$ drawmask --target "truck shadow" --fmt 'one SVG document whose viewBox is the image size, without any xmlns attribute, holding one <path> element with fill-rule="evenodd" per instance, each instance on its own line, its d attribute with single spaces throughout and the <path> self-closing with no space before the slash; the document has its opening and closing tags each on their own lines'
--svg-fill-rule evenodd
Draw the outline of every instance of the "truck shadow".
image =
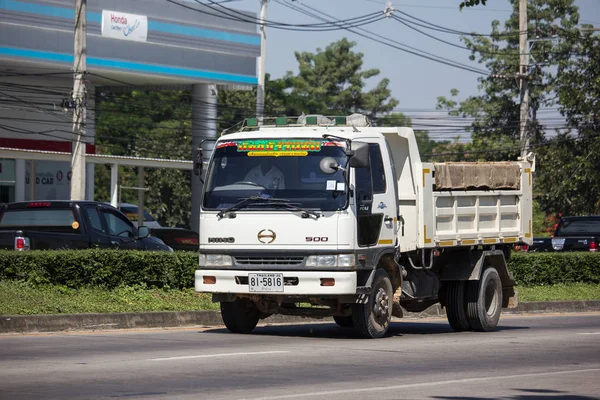
<svg viewBox="0 0 600 400">
<path fill-rule="evenodd" d="M 307 324 L 271 325 L 267 325 L 257 326 L 251 334 L 258 336 L 295 337 L 311 338 L 334 339 L 362 339 L 353 328 L 342 328 L 333 323 L 305 323 Z M 473 332 L 455 332 L 447 322 L 392 322 L 384 339 L 410 335 L 436 335 L 440 334 L 459 335 L 476 335 L 481 333 Z M 514 330 L 530 329 L 526 327 L 508 326 L 501 326 L 495 331 L 498 332 Z M 213 329 L 206 332 L 230 334 L 230 332 L 226 329 Z"/>
<path fill-rule="evenodd" d="M 564 391 L 547 389 L 512 389 L 524 393 L 520 393 L 504 397 L 502 399 L 513 400 L 548 400 L 552 399 L 571 400 L 590 400 L 597 399 L 597 397 L 591 397 L 582 395 L 570 394 Z M 431 396 L 435 399 L 446 400 L 480 400 L 489 399 L 489 397 L 466 396 Z"/>
</svg>

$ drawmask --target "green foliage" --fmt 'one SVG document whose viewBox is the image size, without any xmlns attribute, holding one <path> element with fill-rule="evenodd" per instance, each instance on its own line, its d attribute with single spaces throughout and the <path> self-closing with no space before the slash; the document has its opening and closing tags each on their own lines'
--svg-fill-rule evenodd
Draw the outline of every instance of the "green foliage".
<svg viewBox="0 0 600 400">
<path fill-rule="evenodd" d="M 575 283 L 573 284 L 561 284 L 542 286 L 517 286 L 516 289 L 518 292 L 520 302 L 540 301 L 571 301 L 594 300 L 600 300 L 600 285 L 596 284 Z"/>
<path fill-rule="evenodd" d="M 86 287 L 75 289 L 57 285 L 33 285 L 27 282 L 19 281 L 0 281 L 0 315 L 68 314 L 85 313 L 147 312 L 152 311 L 179 311 L 216 310 L 219 305 L 212 303 L 210 294 L 196 294 L 193 289 L 163 289 L 149 288 L 144 285 L 122 286 L 109 290 L 97 287 Z"/>
<path fill-rule="evenodd" d="M 475 119 L 470 126 L 473 141 L 469 149 L 472 153 L 471 160 L 481 160 L 498 161 L 514 159 L 520 154 L 519 144 L 520 132 L 520 88 L 513 77 L 520 72 L 518 0 L 511 0 L 513 13 L 503 26 L 496 20 L 492 22 L 490 36 L 465 36 L 461 39 L 471 51 L 470 59 L 485 65 L 491 71 L 490 75 L 479 78 L 479 89 L 482 94 L 459 101 L 456 90 L 451 93 L 452 98 L 439 97 L 438 102 L 438 109 L 448 109 L 451 115 L 458 115 Z M 558 24 L 561 40 L 555 41 L 542 41 L 535 44 L 530 51 L 531 61 L 544 62 L 529 72 L 529 89 L 530 95 L 529 112 L 531 120 L 528 126 L 532 146 L 544 142 L 544 129 L 536 119 L 539 108 L 555 106 L 557 101 L 554 91 L 557 80 L 557 67 L 571 56 L 573 45 L 572 35 L 579 18 L 578 9 L 574 4 L 574 0 L 542 0 L 528 3 L 528 31 L 532 37 L 534 33 L 542 37 L 551 37 L 553 25 Z"/>
<path fill-rule="evenodd" d="M 22 280 L 36 284 L 47 284 L 64 286 L 70 288 L 79 288 L 87 286 L 96 286 L 110 289 L 125 285 L 132 286 L 141 284 L 157 288 L 191 288 L 194 283 L 194 272 L 197 267 L 197 252 L 178 252 L 174 253 L 162 252 L 128 251 L 89 249 L 85 250 L 35 251 L 26 252 L 0 251 L 0 280 Z"/>
<path fill-rule="evenodd" d="M 466 1 L 461 2 L 459 6 L 459 7 L 461 10 L 465 7 L 473 7 L 481 4 L 482 5 L 486 5 L 487 0 L 464 0 Z"/>
<path fill-rule="evenodd" d="M 575 56 L 563 60 L 559 66 L 556 88 L 560 102 L 560 111 L 566 118 L 569 131 L 562 133 L 539 151 L 539 169 L 536 187 L 540 194 L 538 198 L 543 209 L 550 212 L 566 215 L 579 215 L 600 214 L 600 181 L 597 176 L 600 169 L 600 116 L 597 112 L 600 108 L 600 44 L 599 37 L 590 33 L 582 33 L 576 32 L 569 36 L 574 43 Z"/>
<path fill-rule="evenodd" d="M 299 64 L 299 71 L 298 76 L 289 71 L 284 78 L 285 88 L 290 90 L 285 100 L 286 109 L 291 112 L 290 115 L 298 115 L 302 112 L 309 114 L 345 115 L 355 112 L 362 113 L 373 119 L 382 114 L 388 113 L 398 104 L 397 100 L 391 97 L 391 92 L 388 87 L 390 79 L 383 79 L 368 92 L 364 91 L 367 79 L 374 78 L 381 72 L 377 69 L 362 70 L 363 60 L 363 53 L 356 53 L 351 49 L 357 44 L 345 38 L 328 46 L 323 50 L 318 48 L 316 53 L 306 52 L 294 53 Z"/>
<path fill-rule="evenodd" d="M 191 159 L 191 96 L 189 92 L 178 90 L 146 91 L 138 89 L 124 92 L 113 89 L 100 88 L 97 92 L 96 101 L 96 124 L 95 128 L 97 145 L 104 154 L 123 155 L 152 158 Z M 176 226 L 189 227 L 191 195 L 191 172 L 173 169 L 148 169 L 144 172 L 144 187 L 151 189 L 144 193 L 144 207 L 164 226 Z M 95 200 L 110 202 L 110 169 L 107 165 L 96 167 L 95 180 Z M 125 187 L 138 187 L 138 168 L 119 167 L 119 184 Z M 138 190 L 122 189 L 120 193 L 120 202 L 138 204 Z"/>
<path fill-rule="evenodd" d="M 90 286 L 95 286 L 111 289 L 124 285 L 129 286 L 144 285 L 150 288 L 192 288 L 194 284 L 194 273 L 198 264 L 198 255 L 194 252 L 179 252 L 173 253 L 157 252 L 106 250 L 91 249 L 86 250 L 34 251 L 26 252 L 0 251 L 0 280 L 20 280 L 39 285 L 50 284 L 75 289 Z M 596 253 L 542 253 L 528 254 L 516 253 L 509 260 L 509 267 L 519 285 L 544 285 L 581 282 L 599 284 L 600 280 L 600 256 Z"/>
<path fill-rule="evenodd" d="M 518 285 L 529 286 L 540 286 L 560 284 L 585 283 L 600 284 L 600 255 L 596 253 L 579 252 L 565 253 L 548 253 L 514 254 L 508 261 L 509 270 L 513 273 L 514 278 Z"/>
</svg>

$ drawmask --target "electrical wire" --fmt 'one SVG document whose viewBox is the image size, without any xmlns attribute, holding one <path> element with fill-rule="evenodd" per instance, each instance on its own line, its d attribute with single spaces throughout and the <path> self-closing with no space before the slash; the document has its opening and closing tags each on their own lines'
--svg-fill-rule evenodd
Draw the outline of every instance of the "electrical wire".
<svg viewBox="0 0 600 400">
<path fill-rule="evenodd" d="M 410 54 L 452 67 L 482 75 L 489 75 L 488 71 L 469 66 L 440 56 L 435 54 L 426 52 L 422 50 L 385 37 L 381 35 L 368 31 L 362 28 L 358 28 L 355 30 L 351 28 L 347 28 L 346 30 L 359 36 Z M 283 2 L 280 0 L 273 0 L 276 2 L 289 8 L 297 11 L 303 14 L 321 20 L 328 21 L 313 12 L 324 15 L 335 20 L 334 17 L 315 8 L 298 2 L 302 6 L 315 12 L 307 11 L 297 6 Z"/>
</svg>

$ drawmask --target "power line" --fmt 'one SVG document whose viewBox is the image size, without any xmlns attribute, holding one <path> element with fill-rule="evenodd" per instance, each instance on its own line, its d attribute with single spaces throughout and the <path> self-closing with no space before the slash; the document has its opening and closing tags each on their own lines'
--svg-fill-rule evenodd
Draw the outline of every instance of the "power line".
<svg viewBox="0 0 600 400">
<path fill-rule="evenodd" d="M 421 49 L 416 48 L 385 37 L 358 27 L 357 30 L 347 28 L 348 31 L 362 37 L 396 49 L 419 57 L 467 71 L 483 75 L 488 75 L 487 71 L 478 69 L 431 53 L 426 52 Z M 273 0 L 276 2 L 289 8 L 297 11 L 303 14 L 326 22 L 327 20 L 314 13 L 291 4 L 285 3 L 279 0 Z M 317 13 L 324 15 L 335 20 L 333 16 L 304 4 L 298 3 L 305 8 L 312 10 Z"/>
</svg>

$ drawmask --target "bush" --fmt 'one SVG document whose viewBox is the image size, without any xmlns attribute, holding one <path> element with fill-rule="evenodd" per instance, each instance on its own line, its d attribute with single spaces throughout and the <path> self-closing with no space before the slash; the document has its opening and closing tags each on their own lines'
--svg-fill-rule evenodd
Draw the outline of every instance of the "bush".
<svg viewBox="0 0 600 400">
<path fill-rule="evenodd" d="M 512 273 L 518 285 L 531 286 L 541 286 L 557 284 L 588 283 L 596 284 L 600 283 L 600 254 L 587 252 L 568 252 L 564 253 L 533 253 L 529 254 L 519 253 L 514 253 L 508 262 L 509 269 Z"/>
<path fill-rule="evenodd" d="M 0 251 L 0 280 L 21 280 L 36 284 L 45 284 L 60 285 L 70 288 L 79 288 L 89 286 L 97 286 L 110 289 L 122 286 L 146 285 L 151 288 L 192 288 L 194 284 L 194 273 L 198 264 L 198 252 L 153 252 L 91 249 L 82 250 L 32 251 L 28 252 Z M 516 253 L 508 260 L 508 265 L 518 285 L 527 286 L 538 286 L 558 284 L 569 284 L 578 282 L 596 284 L 600 284 L 600 253 L 540 253 L 530 254 Z"/>
<path fill-rule="evenodd" d="M 0 279 L 24 280 L 31 283 L 61 285 L 71 288 L 78 288 L 86 286 L 98 286 L 110 289 L 125 285 L 130 286 L 142 284 L 157 288 L 191 288 L 194 284 L 194 273 L 198 264 L 198 253 L 178 252 L 174 253 L 162 252 L 130 251 L 89 249 L 91 250 L 82 250 L 32 251 L 26 252 L 0 251 Z"/>
</svg>

